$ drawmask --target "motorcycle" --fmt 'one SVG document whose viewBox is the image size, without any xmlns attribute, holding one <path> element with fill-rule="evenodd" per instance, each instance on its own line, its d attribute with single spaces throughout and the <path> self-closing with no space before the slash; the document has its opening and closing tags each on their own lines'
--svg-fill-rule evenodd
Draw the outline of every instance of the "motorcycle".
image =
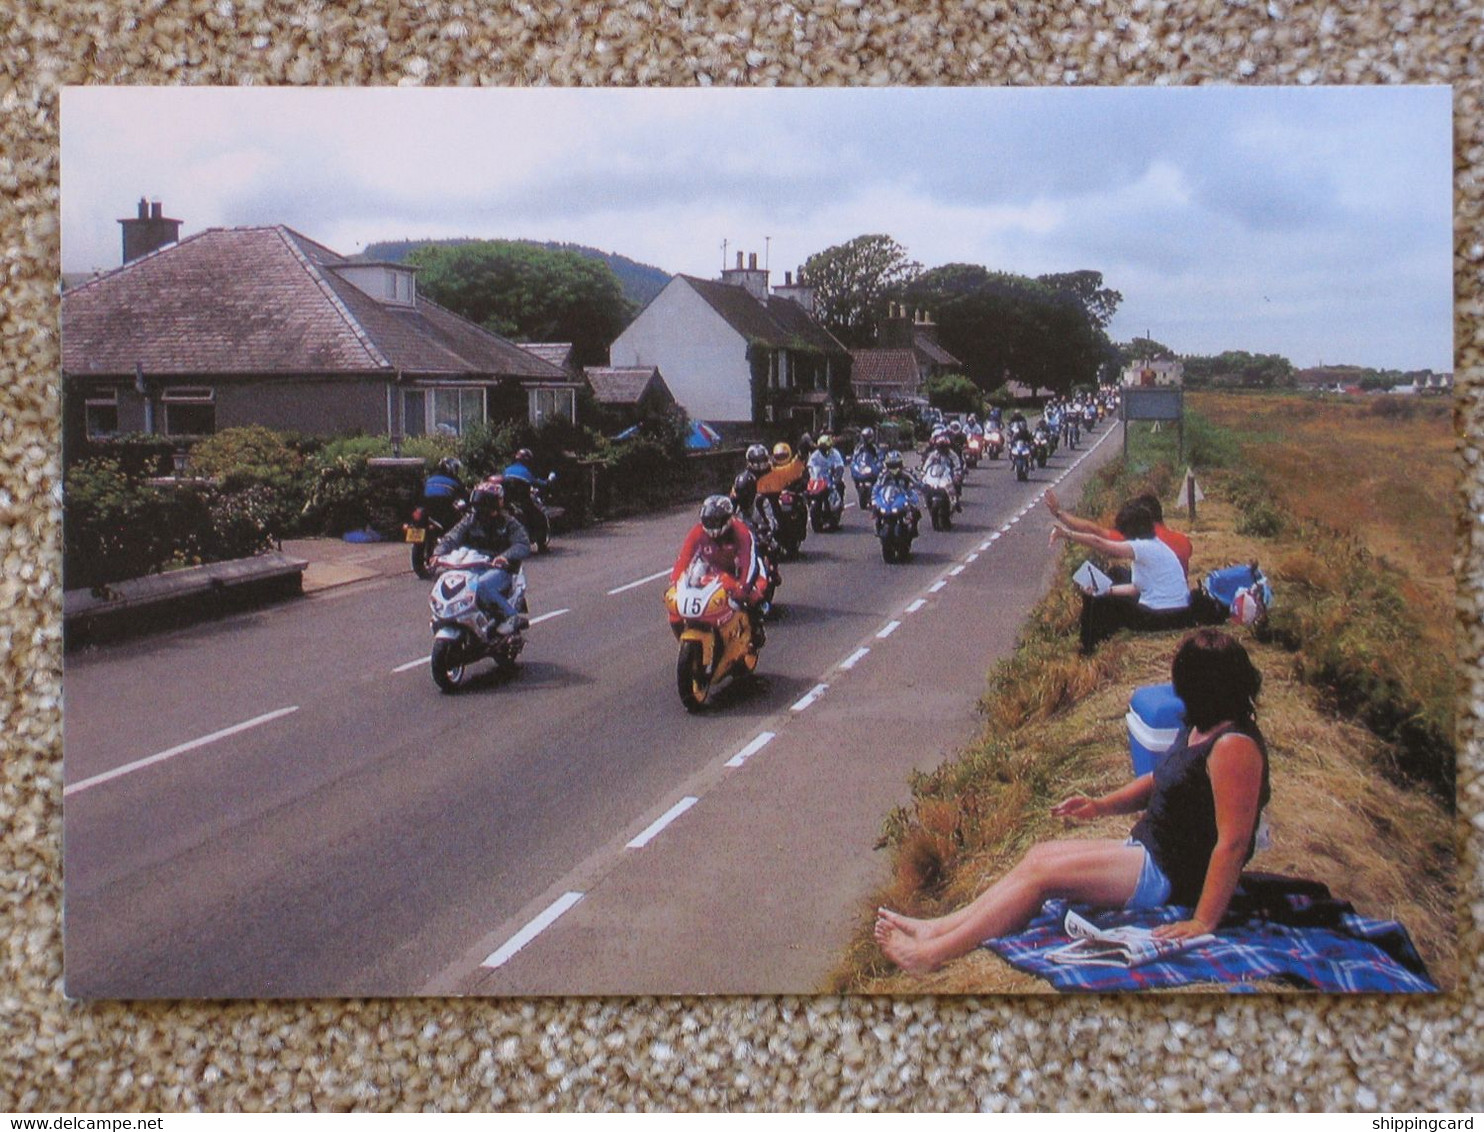
<svg viewBox="0 0 1484 1132">
<path fill-rule="evenodd" d="M 970 433 L 965 448 L 964 456 L 967 466 L 971 469 L 976 468 L 985 451 L 986 446 L 984 435 L 977 433 Z"/>
<path fill-rule="evenodd" d="M 842 524 L 844 509 L 844 499 L 840 484 L 833 477 L 811 476 L 805 491 L 811 526 L 816 533 L 839 530 Z"/>
<path fill-rule="evenodd" d="M 920 516 L 919 502 L 915 492 L 894 482 L 877 483 L 872 494 L 871 507 L 875 514 L 876 533 L 881 543 L 883 560 L 888 563 L 905 562 L 910 555 L 911 545 L 917 535 Z"/>
<path fill-rule="evenodd" d="M 518 502 L 518 517 L 527 532 L 533 549 L 540 554 L 548 551 L 551 534 L 550 512 L 544 500 L 541 482 L 531 482 L 525 497 Z M 548 486 L 556 481 L 556 472 L 550 472 L 543 483 Z"/>
<path fill-rule="evenodd" d="M 878 453 L 874 454 L 864 449 L 858 449 L 853 456 L 851 464 L 851 475 L 858 494 L 858 506 L 865 510 L 869 505 L 872 491 L 879 477 L 883 463 L 883 457 Z"/>
<path fill-rule="evenodd" d="M 953 488 L 953 475 L 949 464 L 935 460 L 924 467 L 921 474 L 924 499 L 934 531 L 946 531 L 952 529 L 951 515 L 953 510 L 952 492 Z"/>
<path fill-rule="evenodd" d="M 1002 430 L 996 427 L 991 427 L 986 430 L 984 437 L 984 448 L 990 459 L 998 461 L 1004 451 L 1005 439 Z"/>
<path fill-rule="evenodd" d="M 1045 468 L 1050 455 L 1050 444 L 1048 435 L 1044 431 L 1038 430 L 1033 437 L 1033 454 L 1038 467 Z"/>
<path fill-rule="evenodd" d="M 772 501 L 776 520 L 773 526 L 775 540 L 783 557 L 791 561 L 799 556 L 801 547 L 807 536 L 809 521 L 809 513 L 803 496 L 796 490 L 783 490 Z"/>
<path fill-rule="evenodd" d="M 1076 450 L 1080 437 L 1080 422 L 1076 414 L 1068 414 L 1063 423 L 1063 435 L 1064 441 L 1071 450 Z"/>
<path fill-rule="evenodd" d="M 521 616 L 517 623 L 517 631 L 506 636 L 494 631 L 499 619 L 480 608 L 476 599 L 475 589 L 479 576 L 490 568 L 491 557 L 483 552 L 465 546 L 435 561 L 439 575 L 430 596 L 431 624 L 434 634 L 431 664 L 432 678 L 442 692 L 453 693 L 463 684 L 468 668 L 481 659 L 490 658 L 501 672 L 512 672 L 525 643 L 522 632 L 528 607 L 524 571 L 512 573 L 512 590 L 508 599 Z"/>
<path fill-rule="evenodd" d="M 668 589 L 665 596 L 671 630 L 679 643 L 676 671 L 677 689 L 686 711 L 697 712 L 709 702 L 715 689 L 729 677 L 743 678 L 755 670 L 758 659 L 750 617 L 740 604 L 729 597 L 722 585 L 721 575 L 711 570 L 699 555 L 689 565 L 679 581 Z"/>
<path fill-rule="evenodd" d="M 467 506 L 465 497 L 426 497 L 414 508 L 410 521 L 404 525 L 404 541 L 411 545 L 411 566 L 417 577 L 424 580 L 432 579 L 434 572 L 429 564 L 438 541 L 458 522 Z"/>
<path fill-rule="evenodd" d="M 1028 481 L 1033 455 L 1031 444 L 1023 438 L 1018 438 L 1011 443 L 1010 458 L 1016 477 L 1018 481 Z"/>
</svg>

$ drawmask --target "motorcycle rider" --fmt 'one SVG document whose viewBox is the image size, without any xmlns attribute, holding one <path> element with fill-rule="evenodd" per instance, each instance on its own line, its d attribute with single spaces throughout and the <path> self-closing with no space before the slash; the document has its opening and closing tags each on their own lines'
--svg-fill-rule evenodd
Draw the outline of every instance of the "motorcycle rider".
<svg viewBox="0 0 1484 1132">
<path fill-rule="evenodd" d="M 752 632 L 752 646 L 755 652 L 765 643 L 763 618 L 766 582 L 752 532 L 737 516 L 732 500 L 722 495 L 711 495 L 703 502 L 697 523 L 688 534 L 672 568 L 670 580 L 672 585 L 678 583 L 694 559 L 698 556 L 720 576 L 722 586 L 730 598 L 739 603 L 748 614 Z"/>
<path fill-rule="evenodd" d="M 873 428 L 865 427 L 860 430 L 859 441 L 855 449 L 857 453 L 864 451 L 873 461 L 879 457 L 879 450 L 875 442 L 875 433 Z"/>
<path fill-rule="evenodd" d="M 833 438 L 825 433 L 818 439 L 816 448 L 808 457 L 807 465 L 811 479 L 814 475 L 832 482 L 843 490 L 845 475 L 845 461 L 834 445 Z"/>
<path fill-rule="evenodd" d="M 778 566 L 779 550 L 773 538 L 773 519 L 761 504 L 757 491 L 758 479 L 770 470 L 771 466 L 768 450 L 762 444 L 752 444 L 745 452 L 746 467 L 734 478 L 730 496 L 737 516 L 753 533 L 758 554 L 774 590 L 782 584 L 781 572 Z M 763 603 L 763 613 L 768 614 L 769 601 Z"/>
<path fill-rule="evenodd" d="M 502 477 L 492 477 L 477 486 L 471 494 L 468 512 L 435 547 L 434 561 L 458 548 L 467 547 L 489 554 L 491 558 L 490 567 L 480 574 L 475 586 L 476 599 L 480 607 L 498 617 L 495 633 L 510 635 L 529 625 L 508 599 L 513 587 L 513 575 L 519 572 L 522 562 L 531 555 L 530 541 L 525 529 L 507 508 Z"/>
<path fill-rule="evenodd" d="M 458 458 L 446 457 L 439 461 L 434 470 L 425 480 L 422 487 L 422 504 L 445 529 L 452 526 L 457 520 L 456 502 L 463 496 L 464 488 L 459 476 L 462 466 Z"/>
<path fill-rule="evenodd" d="M 881 476 L 877 485 L 878 490 L 885 485 L 895 486 L 907 492 L 912 501 L 911 518 L 914 534 L 920 517 L 920 503 L 923 498 L 921 483 L 905 466 L 901 451 L 891 450 L 885 456 Z"/>
</svg>

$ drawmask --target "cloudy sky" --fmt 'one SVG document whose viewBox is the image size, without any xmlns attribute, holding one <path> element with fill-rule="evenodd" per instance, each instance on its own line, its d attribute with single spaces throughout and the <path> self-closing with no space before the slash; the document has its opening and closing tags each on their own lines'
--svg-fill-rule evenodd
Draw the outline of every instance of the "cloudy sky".
<svg viewBox="0 0 1484 1132">
<path fill-rule="evenodd" d="M 593 245 L 672 271 L 714 277 L 722 263 L 722 244 L 767 259 L 777 280 L 813 253 L 865 233 L 889 233 L 926 267 L 961 261 L 1029 275 L 1094 268 L 1125 297 L 1110 332 L 1120 341 L 1147 332 L 1182 353 L 1279 352 L 1300 365 L 1347 362 L 1378 367 L 1452 369 L 1452 95 L 1446 87 L 730 90 L 68 88 L 62 110 L 62 268 L 70 273 L 120 264 L 119 218 L 133 215 L 140 196 L 158 199 L 187 235 L 208 227 L 283 223 L 347 255 L 377 240 L 459 236 L 550 239 Z"/>
</svg>

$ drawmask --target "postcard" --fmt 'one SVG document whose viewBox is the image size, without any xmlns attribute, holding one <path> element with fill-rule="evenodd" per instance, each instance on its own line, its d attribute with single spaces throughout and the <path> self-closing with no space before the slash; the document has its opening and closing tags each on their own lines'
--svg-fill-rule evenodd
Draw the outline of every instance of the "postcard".
<svg viewBox="0 0 1484 1132">
<path fill-rule="evenodd" d="M 1173 957 L 1099 972 L 1096 989 L 1145 993 L 1166 988 L 1426 992 L 1455 982 L 1452 105 L 1444 87 L 1117 89 L 315 89 L 95 87 L 63 93 L 61 309 L 65 519 L 64 984 L 76 999 L 506 995 L 1056 993 L 1067 923 L 1149 929 Z M 1085 600 L 1067 581 L 1078 556 L 1132 587 L 1128 599 Z M 1272 589 L 1259 604 L 1214 584 L 1255 562 Z"/>
</svg>

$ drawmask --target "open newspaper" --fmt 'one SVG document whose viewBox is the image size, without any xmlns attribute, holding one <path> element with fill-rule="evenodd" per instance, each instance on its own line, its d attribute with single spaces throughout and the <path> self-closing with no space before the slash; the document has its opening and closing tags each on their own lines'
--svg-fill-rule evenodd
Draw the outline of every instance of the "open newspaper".
<svg viewBox="0 0 1484 1132">
<path fill-rule="evenodd" d="M 1107 594 L 1113 585 L 1112 579 L 1090 561 L 1086 561 L 1074 574 L 1072 579 L 1075 584 L 1095 595 Z"/>
<path fill-rule="evenodd" d="M 1105 929 L 1099 928 L 1073 911 L 1067 910 L 1063 928 L 1074 942 L 1046 953 L 1046 959 L 1065 964 L 1091 964 L 1132 967 L 1171 956 L 1215 940 L 1214 935 L 1206 934 L 1177 940 L 1157 939 L 1149 928 L 1128 926 Z"/>
</svg>

